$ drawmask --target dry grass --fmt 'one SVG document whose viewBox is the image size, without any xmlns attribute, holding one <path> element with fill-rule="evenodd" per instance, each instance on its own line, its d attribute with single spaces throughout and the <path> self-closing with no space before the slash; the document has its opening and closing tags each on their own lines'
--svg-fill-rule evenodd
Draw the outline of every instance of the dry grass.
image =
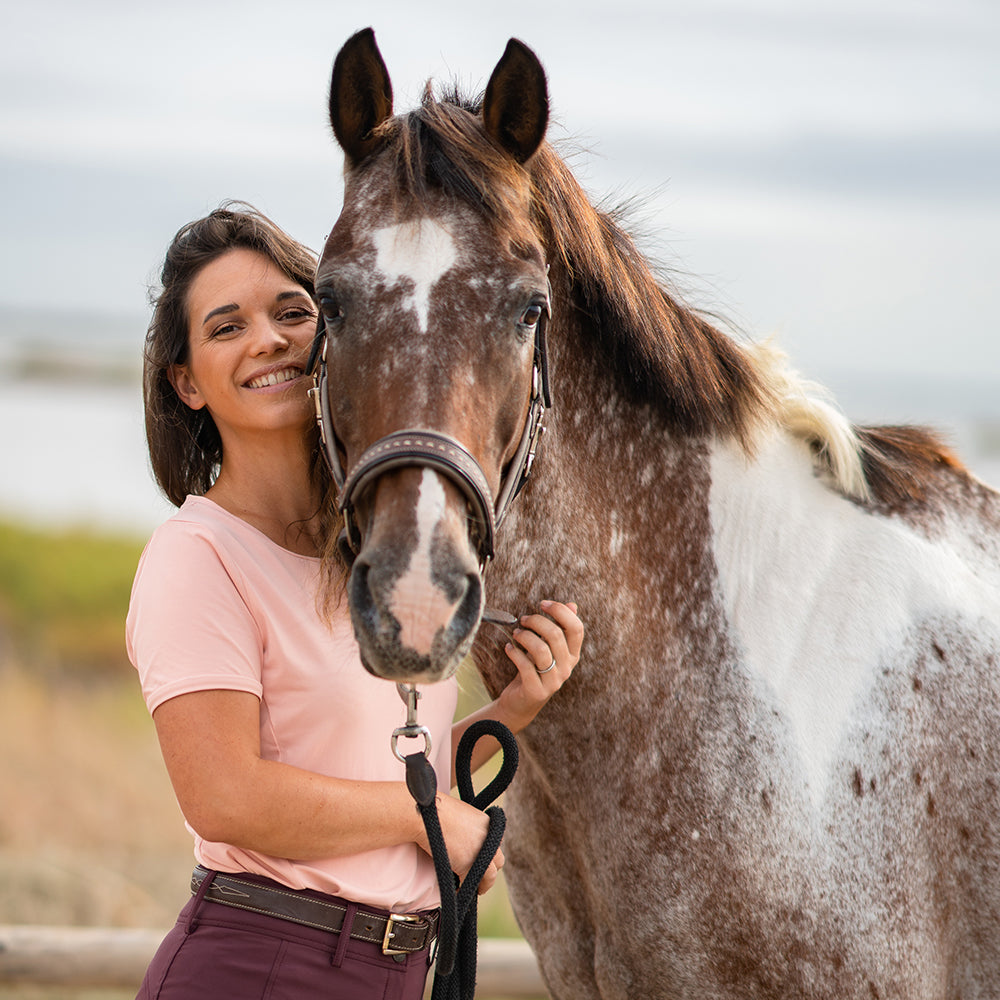
<svg viewBox="0 0 1000 1000">
<path fill-rule="evenodd" d="M 88 681 L 51 675 L 35 676 L 11 664 L 0 667 L 0 886 L 0 923 L 33 923 L 84 926 L 169 927 L 184 901 L 193 860 L 191 842 L 165 772 L 152 724 L 133 678 L 108 678 Z M 514 936 L 518 932 L 502 887 L 480 900 L 480 933 L 491 936 Z"/>
<path fill-rule="evenodd" d="M 119 926 L 169 926 L 184 899 L 192 861 L 191 844 L 165 774 L 152 726 L 135 684 L 124 680 L 85 683 L 36 678 L 9 664 L 0 671 L 0 799 L 0 881 L 6 889 L 0 897 L 0 922 Z"/>
</svg>

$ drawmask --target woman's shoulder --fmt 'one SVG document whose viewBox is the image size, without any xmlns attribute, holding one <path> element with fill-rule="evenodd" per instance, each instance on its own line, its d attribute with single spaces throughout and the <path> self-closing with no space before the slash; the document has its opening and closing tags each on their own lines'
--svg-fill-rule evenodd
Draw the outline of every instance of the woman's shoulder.
<svg viewBox="0 0 1000 1000">
<path fill-rule="evenodd" d="M 214 534 L 224 535 L 239 531 L 241 526 L 245 529 L 253 530 L 248 524 L 226 510 L 208 497 L 200 495 L 188 495 L 185 501 L 172 517 L 161 525 L 160 530 L 173 525 L 173 530 L 195 532 L 202 529 Z"/>
<path fill-rule="evenodd" d="M 192 574 L 211 578 L 223 574 L 236 583 L 248 575 L 253 576 L 276 555 L 272 550 L 278 547 L 253 527 L 207 498 L 200 496 L 189 496 L 175 514 L 155 529 L 146 545 L 139 563 L 137 578 L 152 572 L 161 575 L 190 578 Z"/>
<path fill-rule="evenodd" d="M 225 548 L 227 536 L 232 536 L 233 526 L 226 524 L 225 519 L 218 516 L 224 512 L 209 500 L 198 496 L 189 496 L 185 502 L 174 514 L 155 529 L 148 540 L 143 554 L 144 560 L 154 554 L 170 555 L 203 548 L 216 549 Z"/>
<path fill-rule="evenodd" d="M 140 558 L 136 576 L 137 582 L 152 575 L 175 579 L 180 572 L 196 570 L 203 572 L 213 565 L 222 565 L 227 548 L 227 527 L 215 517 L 211 502 L 199 497 L 189 497 L 175 514 L 156 528 L 147 542 Z"/>
<path fill-rule="evenodd" d="M 162 535 L 175 539 L 180 537 L 199 538 L 230 554 L 245 556 L 258 563 L 272 560 L 317 563 L 318 557 L 302 555 L 280 545 L 257 527 L 205 496 L 189 495 L 177 512 L 154 532 L 153 538 Z"/>
<path fill-rule="evenodd" d="M 235 546 L 241 549 L 261 544 L 261 535 L 255 528 L 206 497 L 197 495 L 189 495 L 183 504 L 173 515 L 154 530 L 147 547 L 164 545 L 173 546 L 196 540 L 219 550 L 225 550 Z"/>
<path fill-rule="evenodd" d="M 314 586 L 318 574 L 318 559 L 297 554 L 280 546 L 255 527 L 205 496 L 189 496 L 177 512 L 154 531 L 146 546 L 140 561 L 137 578 L 151 574 L 181 579 L 203 578 L 206 584 L 226 578 L 241 591 L 257 588 L 261 579 L 278 578 L 294 584 Z"/>
</svg>

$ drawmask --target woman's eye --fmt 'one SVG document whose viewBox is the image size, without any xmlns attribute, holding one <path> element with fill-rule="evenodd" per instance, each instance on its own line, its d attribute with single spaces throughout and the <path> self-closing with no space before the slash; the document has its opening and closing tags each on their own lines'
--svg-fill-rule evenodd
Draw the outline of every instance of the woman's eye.
<svg viewBox="0 0 1000 1000">
<path fill-rule="evenodd" d="M 230 336 L 238 332 L 239 328 L 237 324 L 233 323 L 227 323 L 212 330 L 211 335 L 212 339 L 223 337 Z"/>
<path fill-rule="evenodd" d="M 310 320 L 315 318 L 315 311 L 302 307 L 295 307 L 280 314 L 280 320 L 293 322 L 304 320 Z"/>
</svg>

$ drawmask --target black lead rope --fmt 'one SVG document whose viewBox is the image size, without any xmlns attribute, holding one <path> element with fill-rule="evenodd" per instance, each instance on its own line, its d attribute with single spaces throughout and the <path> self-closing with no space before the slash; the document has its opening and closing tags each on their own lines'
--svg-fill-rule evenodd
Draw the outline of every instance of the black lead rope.
<svg viewBox="0 0 1000 1000">
<path fill-rule="evenodd" d="M 472 1000 L 475 992 L 477 952 L 477 912 L 478 886 L 501 843 L 507 821 L 501 807 L 489 805 L 509 786 L 518 766 L 518 750 L 514 736 L 506 726 L 494 720 L 481 720 L 469 726 L 459 744 L 455 763 L 458 788 L 461 800 L 486 811 L 489 821 L 488 831 L 482 847 L 467 875 L 461 883 L 452 871 L 437 812 L 436 801 L 437 779 L 426 753 L 418 752 L 405 756 L 407 786 L 416 803 L 426 829 L 441 895 L 441 908 L 435 976 L 431 1000 Z M 483 791 L 476 795 L 472 782 L 471 762 L 474 746 L 483 736 L 492 736 L 500 743 L 503 757 L 499 772 Z"/>
</svg>

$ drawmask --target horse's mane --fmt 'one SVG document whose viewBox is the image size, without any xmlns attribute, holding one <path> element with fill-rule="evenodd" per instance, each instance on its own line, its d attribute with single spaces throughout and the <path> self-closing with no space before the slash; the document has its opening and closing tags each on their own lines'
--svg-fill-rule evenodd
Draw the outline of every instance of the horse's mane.
<svg viewBox="0 0 1000 1000">
<path fill-rule="evenodd" d="M 854 428 L 818 387 L 797 377 L 780 353 L 765 345 L 743 346 L 676 300 L 635 245 L 616 213 L 594 207 L 560 155 L 545 141 L 524 168 L 486 138 L 478 122 L 483 97 L 465 98 L 454 90 L 437 99 L 428 84 L 420 108 L 380 125 L 383 154 L 395 158 L 400 198 L 415 206 L 432 187 L 472 205 L 515 248 L 539 240 L 548 250 L 554 274 L 561 271 L 592 346 L 625 398 L 660 412 L 680 435 L 735 437 L 750 454 L 761 433 L 780 425 L 807 441 L 838 489 L 859 500 L 894 506 L 922 497 L 929 478 L 943 468 L 961 468 L 960 463 L 931 432 L 916 427 Z"/>
</svg>

